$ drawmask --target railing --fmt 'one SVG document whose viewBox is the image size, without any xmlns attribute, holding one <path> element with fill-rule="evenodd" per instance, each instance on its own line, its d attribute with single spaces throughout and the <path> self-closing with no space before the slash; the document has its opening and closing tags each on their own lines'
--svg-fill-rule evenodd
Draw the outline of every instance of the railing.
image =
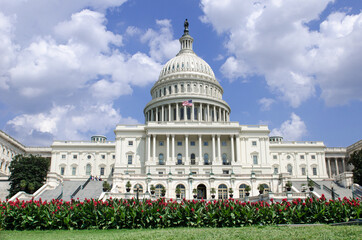
<svg viewBox="0 0 362 240">
<path fill-rule="evenodd" d="M 63 192 L 55 199 L 58 200 L 62 199 L 63 195 Z"/>
<path fill-rule="evenodd" d="M 82 189 L 83 189 L 87 186 L 91 179 L 92 178 L 88 178 L 84 184 L 83 183 Z"/>
<path fill-rule="evenodd" d="M 79 185 L 77 189 L 75 190 L 71 196 L 71 199 L 73 199 L 75 195 L 79 192 L 82 186 L 83 185 Z"/>
<path fill-rule="evenodd" d="M 307 177 L 307 180 L 312 182 L 316 188 L 321 189 L 321 188 L 320 184 L 319 184 L 313 180 L 311 178 Z"/>
<path fill-rule="evenodd" d="M 333 190 L 324 185 L 323 186 L 323 190 L 326 190 L 332 197 L 333 195 L 337 198 L 338 198 L 341 196 L 338 194 Z"/>
</svg>

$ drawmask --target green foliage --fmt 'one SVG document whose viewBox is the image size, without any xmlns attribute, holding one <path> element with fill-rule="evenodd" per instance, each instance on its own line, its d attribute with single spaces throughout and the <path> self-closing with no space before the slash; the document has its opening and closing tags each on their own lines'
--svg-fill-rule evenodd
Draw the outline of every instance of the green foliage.
<svg viewBox="0 0 362 240">
<path fill-rule="evenodd" d="M 287 224 L 326 223 L 344 222 L 361 217 L 360 199 L 350 199 L 326 200 L 323 195 L 320 199 L 308 199 L 304 201 L 300 199 L 289 202 L 285 199 L 281 202 L 244 202 L 232 199 L 227 200 L 201 201 L 194 200 L 190 201 L 185 200 L 179 203 L 174 200 L 167 200 L 163 198 L 156 200 L 125 200 L 111 199 L 104 201 L 89 199 L 82 202 L 73 200 L 68 202 L 54 200 L 50 202 L 36 201 L 32 200 L 28 201 L 0 202 L 0 229 L 9 230 L 23 230 L 72 229 L 115 229 L 189 227 L 238 227 L 252 225 L 266 225 Z"/>
<path fill-rule="evenodd" d="M 288 188 L 291 188 L 292 186 L 292 182 L 290 181 L 286 181 L 288 182 L 284 185 Z"/>
<path fill-rule="evenodd" d="M 108 192 L 112 189 L 111 188 L 110 184 L 106 181 L 104 181 L 102 185 L 103 186 L 103 190 L 104 192 Z"/>
<path fill-rule="evenodd" d="M 151 185 L 150 188 L 151 191 L 155 191 L 155 186 L 153 185 Z"/>
<path fill-rule="evenodd" d="M 251 187 L 248 185 L 246 185 L 245 190 L 247 192 L 251 191 Z"/>
<path fill-rule="evenodd" d="M 13 196 L 18 192 L 22 190 L 26 191 L 28 193 L 32 193 L 38 189 L 44 184 L 50 164 L 50 159 L 38 156 L 31 155 L 27 156 L 21 155 L 16 155 L 12 161 L 9 168 L 11 173 L 9 178 L 10 184 L 9 197 Z"/>
<path fill-rule="evenodd" d="M 216 192 L 215 188 L 211 188 L 211 192 L 210 190 L 211 194 L 215 194 Z"/>
<path fill-rule="evenodd" d="M 126 184 L 126 188 L 131 188 L 132 185 L 131 184 L 129 180 Z"/>
<path fill-rule="evenodd" d="M 261 184 L 256 188 L 260 191 L 264 191 L 264 185 Z"/>
<path fill-rule="evenodd" d="M 308 181 L 308 187 L 310 188 L 314 187 L 314 183 L 310 178 Z"/>
<path fill-rule="evenodd" d="M 355 151 L 349 156 L 348 163 L 352 164 L 354 166 L 353 173 L 354 182 L 360 185 L 362 185 L 362 149 Z"/>
<path fill-rule="evenodd" d="M 178 196 L 181 192 L 181 190 L 178 186 L 175 190 L 175 192 Z"/>
</svg>

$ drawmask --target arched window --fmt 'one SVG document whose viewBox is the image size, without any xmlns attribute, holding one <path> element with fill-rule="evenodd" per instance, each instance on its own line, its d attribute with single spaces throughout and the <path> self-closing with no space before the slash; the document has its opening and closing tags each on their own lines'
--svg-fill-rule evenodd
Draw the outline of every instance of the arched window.
<svg viewBox="0 0 362 240">
<path fill-rule="evenodd" d="M 180 152 L 177 156 L 177 165 L 182 165 L 183 164 L 182 161 L 182 155 Z"/>
<path fill-rule="evenodd" d="M 204 155 L 204 165 L 210 165 L 209 158 L 209 156 L 206 152 Z"/>
<path fill-rule="evenodd" d="M 228 190 L 226 185 L 224 184 L 220 184 L 218 188 L 218 199 L 227 199 L 228 197 Z"/>
<path fill-rule="evenodd" d="M 247 186 L 246 184 L 241 184 L 239 187 L 239 198 L 244 198 L 245 196 L 246 190 L 245 190 Z"/>
<path fill-rule="evenodd" d="M 165 164 L 164 159 L 164 155 L 165 154 L 161 153 L 159 155 L 159 165 L 164 165 Z"/>
<path fill-rule="evenodd" d="M 156 198 L 160 198 L 161 196 L 161 192 L 163 188 L 163 185 L 159 184 L 157 186 L 156 184 L 155 190 L 155 194 Z"/>
<path fill-rule="evenodd" d="M 293 169 L 291 164 L 288 164 L 287 166 L 287 170 L 290 175 L 294 174 L 293 173 Z"/>
<path fill-rule="evenodd" d="M 180 189 L 180 197 L 181 199 L 186 198 L 186 194 L 185 187 L 183 184 L 179 184 L 175 187 Z"/>
<path fill-rule="evenodd" d="M 225 153 L 222 154 L 222 159 L 223 165 L 230 165 L 229 161 L 228 163 L 227 154 Z"/>
<path fill-rule="evenodd" d="M 143 188 L 141 184 L 136 184 L 134 187 L 134 193 L 138 193 L 136 192 L 140 193 L 138 194 L 143 193 Z"/>
<path fill-rule="evenodd" d="M 191 157 L 191 164 L 194 165 L 196 164 L 195 159 L 195 155 L 196 154 L 192 153 L 190 159 Z"/>
<path fill-rule="evenodd" d="M 90 164 L 87 164 L 86 167 L 86 175 L 91 175 L 91 168 L 92 168 Z"/>
</svg>

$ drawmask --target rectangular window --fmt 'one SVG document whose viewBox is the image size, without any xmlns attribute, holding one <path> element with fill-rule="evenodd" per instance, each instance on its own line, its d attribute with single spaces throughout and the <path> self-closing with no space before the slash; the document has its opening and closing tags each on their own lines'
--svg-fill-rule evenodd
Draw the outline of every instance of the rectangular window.
<svg viewBox="0 0 362 240">
<path fill-rule="evenodd" d="M 132 155 L 128 155 L 128 164 L 132 164 L 133 156 Z"/>
<path fill-rule="evenodd" d="M 257 155 L 253 155 L 253 164 L 258 164 L 258 156 Z"/>
<path fill-rule="evenodd" d="M 64 153 L 62 156 L 62 159 L 66 159 L 66 155 Z"/>
<path fill-rule="evenodd" d="M 223 170 L 223 174 L 229 174 L 229 170 Z"/>
<path fill-rule="evenodd" d="M 315 159 L 315 155 L 311 155 L 311 159 L 315 160 L 313 159 Z"/>
<path fill-rule="evenodd" d="M 133 146 L 133 141 L 128 141 L 128 145 L 131 146 Z"/>
<path fill-rule="evenodd" d="M 256 146 L 257 144 L 257 142 L 256 141 L 252 141 L 252 146 Z"/>
<path fill-rule="evenodd" d="M 278 174 L 278 168 L 276 166 L 274 169 L 274 174 Z"/>
<path fill-rule="evenodd" d="M 227 142 L 226 141 L 222 141 L 222 146 L 227 146 Z"/>
<path fill-rule="evenodd" d="M 76 174 L 76 167 L 72 167 L 72 175 L 75 176 Z"/>
<path fill-rule="evenodd" d="M 313 168 L 312 171 L 313 169 L 313 175 L 316 176 L 317 174 L 317 168 Z"/>
<path fill-rule="evenodd" d="M 204 146 L 208 146 L 208 141 L 204 141 Z"/>
<path fill-rule="evenodd" d="M 182 146 L 182 142 L 180 141 L 178 141 L 177 144 L 177 146 Z"/>
<path fill-rule="evenodd" d="M 105 155 L 104 154 L 100 156 L 102 157 L 100 158 L 105 159 Z"/>
<path fill-rule="evenodd" d="M 273 155 L 273 159 L 276 160 L 277 159 L 277 155 Z"/>
<path fill-rule="evenodd" d="M 196 175 L 198 173 L 194 171 L 193 170 L 192 175 Z"/>
<path fill-rule="evenodd" d="M 77 159 L 77 155 L 73 155 L 73 159 Z"/>
<path fill-rule="evenodd" d="M 60 175 L 64 175 L 65 171 L 65 168 L 63 167 L 61 167 Z"/>
<path fill-rule="evenodd" d="M 300 170 L 302 170 L 302 175 L 305 176 L 306 174 L 306 169 L 304 167 Z"/>
<path fill-rule="evenodd" d="M 302 155 L 301 154 L 300 159 L 304 160 L 304 155 Z"/>
<path fill-rule="evenodd" d="M 195 141 L 191 141 L 190 144 L 191 146 L 195 146 Z"/>
<path fill-rule="evenodd" d="M 104 167 L 101 167 L 100 170 L 100 175 L 104 175 Z"/>
<path fill-rule="evenodd" d="M 164 146 L 164 141 L 159 141 L 159 146 Z"/>
<path fill-rule="evenodd" d="M 183 173 L 184 172 L 180 171 L 179 170 L 178 175 L 182 175 Z"/>
<path fill-rule="evenodd" d="M 210 174 L 210 171 L 205 171 L 205 174 Z"/>
<path fill-rule="evenodd" d="M 115 155 L 112 155 L 112 159 L 115 159 Z"/>
<path fill-rule="evenodd" d="M 165 173 L 161 171 L 158 172 L 159 175 L 163 175 Z"/>
</svg>

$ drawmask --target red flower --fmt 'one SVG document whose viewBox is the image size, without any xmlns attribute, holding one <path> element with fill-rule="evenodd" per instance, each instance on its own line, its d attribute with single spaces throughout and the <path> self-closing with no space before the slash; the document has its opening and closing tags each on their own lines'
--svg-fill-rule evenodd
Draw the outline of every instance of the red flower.
<svg viewBox="0 0 362 240">
<path fill-rule="evenodd" d="M 194 210 L 195 209 L 191 208 L 191 211 L 194 212 Z"/>
<path fill-rule="evenodd" d="M 162 219 L 162 216 L 160 216 L 160 219 Z"/>
</svg>

